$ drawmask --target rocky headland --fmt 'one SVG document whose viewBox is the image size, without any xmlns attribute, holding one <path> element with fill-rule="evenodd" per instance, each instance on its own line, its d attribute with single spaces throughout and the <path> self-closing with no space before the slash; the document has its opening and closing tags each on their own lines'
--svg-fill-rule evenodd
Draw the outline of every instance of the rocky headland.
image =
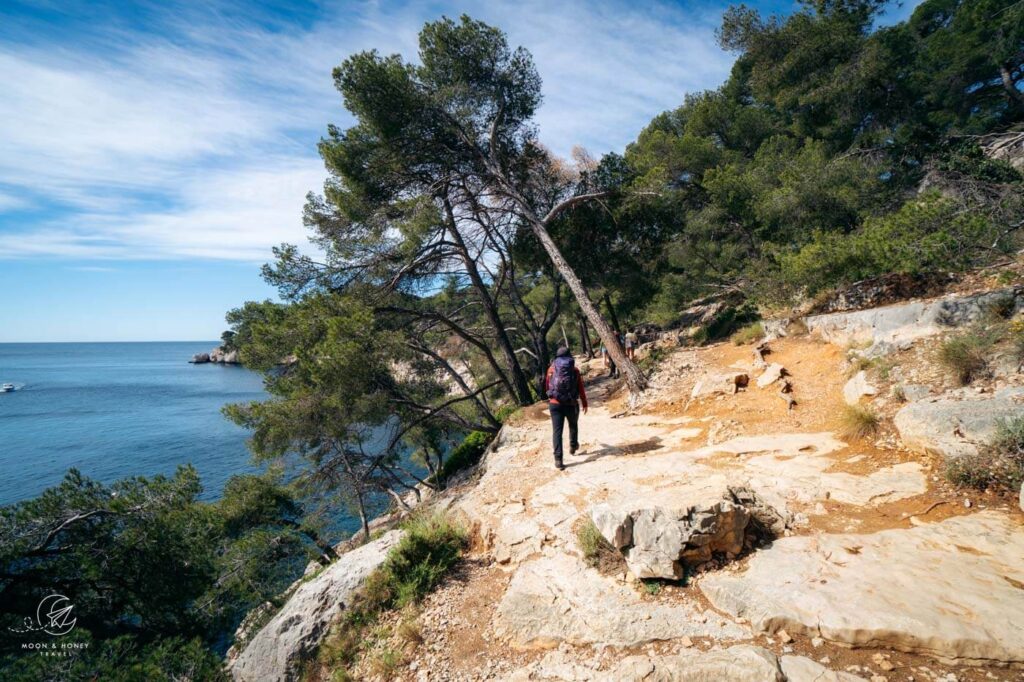
<svg viewBox="0 0 1024 682">
<path fill-rule="evenodd" d="M 208 353 L 196 353 L 189 361 L 190 364 L 208 364 L 206 363 L 236 365 L 241 364 L 238 351 L 233 349 L 229 350 L 221 346 L 212 350 Z"/>
</svg>

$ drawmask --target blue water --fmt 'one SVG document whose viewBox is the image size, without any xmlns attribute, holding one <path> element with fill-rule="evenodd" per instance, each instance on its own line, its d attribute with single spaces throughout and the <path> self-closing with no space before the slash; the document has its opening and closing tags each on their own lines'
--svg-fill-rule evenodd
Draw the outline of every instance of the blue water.
<svg viewBox="0 0 1024 682">
<path fill-rule="evenodd" d="M 219 410 L 226 403 L 265 399 L 260 375 L 238 367 L 215 365 L 191 365 L 186 361 L 196 352 L 208 352 L 217 342 L 51 344 L 0 344 L 0 381 L 23 385 L 17 392 L 0 394 L 0 505 L 32 497 L 59 482 L 68 468 L 75 467 L 88 476 L 105 482 L 136 475 L 172 474 L 179 464 L 191 463 L 198 469 L 204 488 L 203 499 L 216 499 L 230 475 L 254 470 L 245 444 L 247 433 L 224 418 Z"/>
</svg>

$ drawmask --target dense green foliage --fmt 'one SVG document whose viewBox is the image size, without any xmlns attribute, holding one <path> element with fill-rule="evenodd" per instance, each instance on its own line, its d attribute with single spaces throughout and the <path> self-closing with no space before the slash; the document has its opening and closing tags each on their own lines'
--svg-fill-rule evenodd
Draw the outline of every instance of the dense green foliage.
<svg viewBox="0 0 1024 682">
<path fill-rule="evenodd" d="M 220 645 L 250 608 L 277 597 L 309 559 L 332 552 L 302 520 L 305 512 L 277 474 L 232 477 L 218 503 L 200 503 L 201 486 L 193 468 L 183 466 L 173 477 L 135 478 L 104 486 L 71 470 L 60 485 L 31 500 L 0 508 L 0 676 L 8 680 L 67 679 L 155 680 L 220 678 Z M 57 638 L 37 631 L 22 632 L 26 618 L 34 622 L 39 601 L 54 592 L 67 597 L 73 606 L 74 630 Z M 62 647 L 81 643 L 65 657 L 49 657 L 33 652 L 17 656 L 23 642 L 54 643 Z"/>
<path fill-rule="evenodd" d="M 740 54 L 728 81 L 718 90 L 688 96 L 680 108 L 657 116 L 626 152 L 634 185 L 657 193 L 647 209 L 652 220 L 665 222 L 663 257 L 646 267 L 658 277 L 659 291 L 639 313 L 660 322 L 671 322 L 683 301 L 727 288 L 739 288 L 759 301 L 786 303 L 797 297 L 885 273 L 967 268 L 1013 249 L 1024 214 L 1022 177 L 1005 163 L 985 159 L 978 145 L 986 134 L 1004 130 L 1024 119 L 1024 6 L 1009 0 L 928 0 L 918 7 L 909 21 L 877 30 L 873 22 L 884 3 L 874 0 L 808 3 L 794 16 L 765 18 L 743 5 L 727 11 L 719 36 L 723 46 Z M 621 210 L 635 211 L 635 200 Z"/>
</svg>

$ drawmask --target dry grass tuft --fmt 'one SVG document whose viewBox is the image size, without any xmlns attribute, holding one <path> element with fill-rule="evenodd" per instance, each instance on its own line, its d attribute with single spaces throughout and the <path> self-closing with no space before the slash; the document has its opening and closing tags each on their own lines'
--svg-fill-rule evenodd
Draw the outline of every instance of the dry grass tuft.
<svg viewBox="0 0 1024 682">
<path fill-rule="evenodd" d="M 844 437 L 862 439 L 877 433 L 880 425 L 880 418 L 874 411 L 867 407 L 850 405 L 845 407 L 841 418 L 842 424 L 841 433 Z"/>
</svg>

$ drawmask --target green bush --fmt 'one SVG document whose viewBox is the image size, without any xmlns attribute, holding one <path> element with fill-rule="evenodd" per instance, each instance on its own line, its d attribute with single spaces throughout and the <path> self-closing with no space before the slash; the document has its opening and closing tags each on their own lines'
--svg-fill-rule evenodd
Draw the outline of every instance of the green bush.
<svg viewBox="0 0 1024 682">
<path fill-rule="evenodd" d="M 401 541 L 391 549 L 384 563 L 369 575 L 349 606 L 341 622 L 335 625 L 330 635 L 320 648 L 319 657 L 321 663 L 328 666 L 351 666 L 365 646 L 370 626 L 377 621 L 384 611 L 402 608 L 419 601 L 433 590 L 460 559 L 468 541 L 467 532 L 443 514 L 413 514 L 402 526 L 406 532 Z"/>
<path fill-rule="evenodd" d="M 440 481 L 445 482 L 453 475 L 478 463 L 486 449 L 495 436 L 491 432 L 473 431 L 466 436 L 461 443 L 450 452 L 437 476 Z"/>
<path fill-rule="evenodd" d="M 743 327 L 734 333 L 731 338 L 732 342 L 736 345 L 743 345 L 758 341 L 764 338 L 765 334 L 764 328 L 761 322 L 755 322 Z"/>
<path fill-rule="evenodd" d="M 976 456 L 966 456 L 955 459 L 948 464 L 946 474 L 949 480 L 959 486 L 980 489 L 994 488 L 1017 492 L 1024 481 L 1024 416 L 1005 420 L 1000 423 L 994 437 L 989 443 L 982 447 Z"/>
<path fill-rule="evenodd" d="M 624 560 L 620 552 L 609 543 L 590 519 L 586 519 L 578 528 L 576 534 L 578 543 L 587 564 L 603 573 L 609 573 L 621 568 L 624 564 Z"/>
<path fill-rule="evenodd" d="M 992 255 L 982 247 L 994 240 L 995 228 L 984 216 L 961 211 L 955 202 L 938 194 L 927 194 L 923 198 L 907 202 L 896 212 L 866 220 L 860 230 L 848 234 L 828 231 L 816 232 L 811 241 L 795 251 L 778 251 L 775 255 L 783 283 L 811 294 L 836 286 L 888 273 L 916 274 L 939 270 L 962 270 Z"/>
</svg>

